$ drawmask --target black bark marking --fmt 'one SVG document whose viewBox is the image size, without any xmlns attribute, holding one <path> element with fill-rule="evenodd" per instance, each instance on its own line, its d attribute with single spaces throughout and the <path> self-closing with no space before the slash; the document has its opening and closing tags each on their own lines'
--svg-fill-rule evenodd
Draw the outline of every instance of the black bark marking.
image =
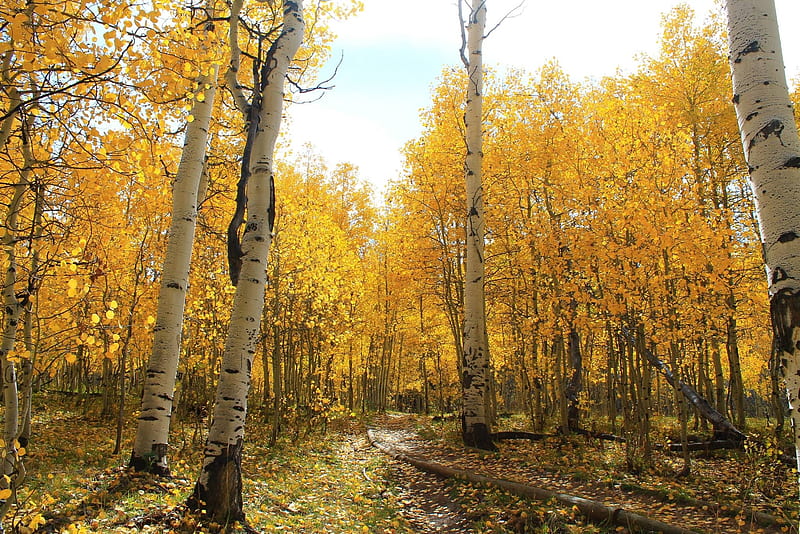
<svg viewBox="0 0 800 534">
<path fill-rule="evenodd" d="M 782 291 L 772 297 L 770 301 L 770 306 L 773 328 L 774 341 L 776 349 L 786 354 L 793 354 L 795 349 L 795 344 L 793 340 L 793 334 L 796 329 L 800 328 L 800 292 Z M 788 362 L 787 358 L 781 357 L 781 367 L 785 370 Z"/>
<path fill-rule="evenodd" d="M 773 135 L 776 135 L 783 146 L 783 142 L 781 136 L 785 127 L 779 119 L 773 119 L 763 127 L 756 134 L 749 142 L 749 149 L 751 149 L 758 143 Z"/>
<path fill-rule="evenodd" d="M 270 202 L 268 210 L 268 218 L 269 230 L 271 234 L 274 228 L 274 224 L 276 209 L 276 196 L 275 191 L 274 176 L 270 174 Z"/>
<path fill-rule="evenodd" d="M 230 524 L 236 521 L 244 521 L 245 516 L 243 510 L 241 465 L 243 441 L 240 437 L 235 444 L 229 445 L 224 443 L 220 444 L 222 450 L 214 458 L 204 469 L 208 476 L 205 486 L 198 480 L 193 493 L 187 502 L 188 508 L 195 511 L 203 511 L 205 516 L 223 525 Z"/>
<path fill-rule="evenodd" d="M 170 477 L 170 472 L 169 467 L 165 466 L 163 459 L 167 456 L 168 445 L 165 443 L 156 443 L 151 446 L 151 452 L 140 456 L 132 453 L 128 465 L 136 472 L 146 472 L 161 476 Z"/>
<path fill-rule="evenodd" d="M 788 279 L 788 274 L 782 268 L 778 267 L 773 271 L 772 279 L 772 283 L 775 284 L 781 281 Z"/>
<path fill-rule="evenodd" d="M 740 100 L 740 95 L 735 93 L 732 99 L 733 104 L 738 104 Z"/>
<path fill-rule="evenodd" d="M 798 238 L 798 235 L 793 231 L 789 232 L 787 232 L 783 234 L 778 238 L 778 242 L 783 243 L 787 243 L 792 241 Z"/>
<path fill-rule="evenodd" d="M 759 115 L 759 111 L 755 111 L 746 116 L 745 120 L 748 121 L 752 120 L 754 118 Z"/>
<path fill-rule="evenodd" d="M 471 387 L 472 383 L 473 376 L 467 371 L 465 370 L 462 375 L 462 386 L 464 389 L 468 389 Z"/>
<path fill-rule="evenodd" d="M 251 172 L 250 167 L 252 152 L 252 147 L 259 127 L 261 106 L 261 93 L 255 90 L 252 102 L 249 107 L 246 119 L 247 137 L 243 153 L 239 180 L 237 184 L 236 203 L 235 211 L 227 230 L 227 250 L 230 280 L 235 287 L 238 283 L 243 254 L 239 230 L 245 219 L 245 213 L 248 201 L 247 194 L 247 186 Z M 273 46 L 281 39 L 277 39 L 273 44 Z"/>
<path fill-rule="evenodd" d="M 240 371 L 236 369 L 226 368 L 224 371 L 227 373 L 232 374 L 236 374 L 240 373 Z"/>
<path fill-rule="evenodd" d="M 785 167 L 796 168 L 800 168 L 800 157 L 794 157 L 790 159 L 785 163 Z"/>
<path fill-rule="evenodd" d="M 489 451 L 498 451 L 497 446 L 492 441 L 490 432 L 486 424 L 482 423 L 477 423 L 472 425 L 463 432 L 463 442 L 468 447 L 473 447 Z"/>
<path fill-rule="evenodd" d="M 763 50 L 762 49 L 757 41 L 753 41 L 750 43 L 739 53 L 734 61 L 736 63 L 741 63 L 742 57 L 751 53 L 755 53 Z"/>
<path fill-rule="evenodd" d="M 155 416 L 141 416 L 140 415 L 139 420 L 144 421 L 156 421 L 159 419 Z"/>
</svg>

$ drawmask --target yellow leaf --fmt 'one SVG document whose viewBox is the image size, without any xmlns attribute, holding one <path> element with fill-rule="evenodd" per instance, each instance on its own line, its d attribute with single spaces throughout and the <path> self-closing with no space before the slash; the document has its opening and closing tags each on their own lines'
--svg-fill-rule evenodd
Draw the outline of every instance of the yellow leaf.
<svg viewBox="0 0 800 534">
<path fill-rule="evenodd" d="M 12 496 L 12 490 L 7 488 L 5 489 L 0 490 L 0 498 L 1 500 L 5 500 Z"/>
<path fill-rule="evenodd" d="M 114 318 L 115 314 L 113 310 L 107 310 L 105 316 L 106 314 L 106 318 L 109 319 L 109 320 Z"/>
<path fill-rule="evenodd" d="M 114 63 L 113 59 L 107 56 L 102 56 L 99 60 L 96 65 L 96 70 L 101 71 L 105 71 L 109 69 Z"/>
<path fill-rule="evenodd" d="M 91 317 L 91 320 L 93 324 L 98 324 L 100 321 L 101 320 L 98 314 L 94 313 L 93 313 Z"/>
<path fill-rule="evenodd" d="M 109 306 L 112 310 L 117 309 L 118 305 L 117 301 L 116 300 L 112 300 L 109 304 Z"/>
<path fill-rule="evenodd" d="M 72 364 L 73 363 L 77 360 L 77 356 L 75 354 L 69 353 L 65 355 L 65 359 L 68 363 Z"/>
<path fill-rule="evenodd" d="M 194 116 L 190 114 L 190 115 L 187 116 L 187 122 L 190 123 L 194 121 L 195 120 Z"/>
</svg>

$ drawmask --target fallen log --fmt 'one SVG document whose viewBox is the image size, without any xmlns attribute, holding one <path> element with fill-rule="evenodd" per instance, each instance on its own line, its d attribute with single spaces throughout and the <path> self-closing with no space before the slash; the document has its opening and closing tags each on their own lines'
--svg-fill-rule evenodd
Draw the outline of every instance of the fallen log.
<svg viewBox="0 0 800 534">
<path fill-rule="evenodd" d="M 489 477 L 408 456 L 375 440 L 371 429 L 367 429 L 367 437 L 372 445 L 394 459 L 407 463 L 423 471 L 447 478 L 451 478 L 503 489 L 519 496 L 545 501 L 554 500 L 564 505 L 577 508 L 582 515 L 593 522 L 635 528 L 647 531 L 660 532 L 664 534 L 697 534 L 693 531 L 675 526 L 622 509 L 609 507 L 601 503 L 573 495 L 563 494 L 503 479 Z"/>
<path fill-rule="evenodd" d="M 524 431 L 501 431 L 490 434 L 491 439 L 495 441 L 522 439 L 533 441 L 537 441 L 561 436 L 565 434 L 543 434 Z M 622 437 L 611 434 L 580 429 L 576 429 L 571 431 L 573 433 L 595 439 L 625 443 L 626 439 Z"/>
<path fill-rule="evenodd" d="M 572 432 L 582 435 L 595 439 L 625 443 L 627 442 L 626 438 L 612 434 L 597 432 L 581 429 L 577 429 Z"/>
<path fill-rule="evenodd" d="M 621 332 L 665 379 L 672 386 L 681 392 L 684 396 L 696 409 L 698 413 L 712 424 L 716 434 L 728 436 L 734 440 L 745 441 L 748 437 L 739 430 L 722 414 L 718 411 L 690 385 L 680 380 L 665 363 L 660 360 L 656 355 L 641 343 L 633 333 L 623 326 Z"/>
<path fill-rule="evenodd" d="M 490 434 L 491 440 L 500 440 L 523 439 L 534 441 L 545 439 L 551 437 L 557 437 L 553 434 L 541 434 L 522 431 L 502 431 Z"/>
<path fill-rule="evenodd" d="M 693 452 L 700 451 L 725 450 L 744 449 L 744 445 L 743 442 L 734 440 L 713 440 L 715 441 L 693 442 L 689 442 L 687 445 L 688 451 Z M 684 449 L 681 443 L 668 443 L 670 444 L 658 445 L 655 447 L 673 452 L 680 452 Z"/>
</svg>

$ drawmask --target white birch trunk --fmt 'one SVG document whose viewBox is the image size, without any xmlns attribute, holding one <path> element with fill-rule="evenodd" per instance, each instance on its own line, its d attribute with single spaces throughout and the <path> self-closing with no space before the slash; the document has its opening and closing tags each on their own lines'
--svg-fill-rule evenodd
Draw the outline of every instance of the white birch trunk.
<svg viewBox="0 0 800 534">
<path fill-rule="evenodd" d="M 767 272 L 775 347 L 787 390 L 796 445 L 800 459 L 800 144 L 786 81 L 775 9 L 774 0 L 727 0 L 728 27 L 735 106 L 758 215 Z"/>
<path fill-rule="evenodd" d="M 214 65 L 208 73 L 202 73 L 197 79 L 198 87 L 202 89 L 203 99 L 194 101 L 191 113 L 194 120 L 187 123 L 184 147 L 173 187 L 172 217 L 160 286 L 152 352 L 148 364 L 136 434 L 129 465 L 136 470 L 169 475 L 167 453 L 176 377 L 180 354 L 183 320 L 198 207 L 198 193 L 204 168 L 208 134 L 216 91 L 218 67 Z M 209 12 L 213 14 L 212 1 L 208 5 Z"/>
<path fill-rule="evenodd" d="M 203 509 L 210 518 L 225 523 L 244 519 L 242 500 L 241 459 L 251 373 L 264 304 L 267 259 L 271 238 L 271 222 L 274 209 L 273 156 L 280 127 L 284 95 L 284 81 L 290 64 L 302 43 L 304 28 L 302 0 L 283 0 L 283 28 L 266 60 L 271 61 L 263 87 L 259 125 L 253 142 L 248 187 L 247 223 L 242 241 L 243 261 L 234 300 L 217 389 L 212 422 L 204 451 L 203 467 L 189 503 L 191 507 Z M 235 25 L 242 0 L 237 0 L 232 8 L 231 23 Z"/>
<path fill-rule="evenodd" d="M 485 0 L 473 0 L 467 26 L 467 56 L 466 66 L 468 75 L 465 117 L 466 145 L 465 173 L 467 210 L 465 279 L 464 286 L 464 321 L 462 385 L 462 432 L 465 445 L 485 449 L 495 449 L 488 432 L 487 404 L 489 353 L 485 324 L 485 288 L 484 242 L 485 226 L 482 175 L 482 103 L 483 79 L 482 46 L 486 20 Z"/>
</svg>

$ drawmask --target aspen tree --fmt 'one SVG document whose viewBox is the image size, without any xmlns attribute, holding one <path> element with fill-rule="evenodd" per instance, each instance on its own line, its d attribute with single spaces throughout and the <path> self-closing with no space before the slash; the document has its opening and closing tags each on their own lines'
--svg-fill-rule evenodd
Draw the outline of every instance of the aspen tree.
<svg viewBox="0 0 800 534">
<path fill-rule="evenodd" d="M 733 82 L 734 102 L 757 211 L 766 267 L 775 349 L 787 391 L 796 446 L 800 458 L 800 143 L 785 75 L 774 0 L 726 0 L 728 23 L 730 58 Z"/>
<path fill-rule="evenodd" d="M 236 0 L 231 6 L 230 23 L 231 66 L 227 76 L 229 88 L 235 92 L 240 111 L 248 113 L 254 120 L 250 123 L 251 133 L 248 137 L 249 158 L 242 171 L 247 174 L 247 219 L 239 258 L 241 262 L 217 389 L 212 421 L 205 447 L 202 469 L 189 502 L 191 508 L 204 510 L 211 519 L 224 523 L 243 520 L 241 464 L 248 394 L 252 367 L 265 300 L 266 266 L 275 212 L 275 197 L 273 173 L 273 157 L 281 120 L 284 95 L 284 81 L 290 64 L 302 43 L 305 25 L 302 0 L 283 0 L 283 27 L 260 65 L 259 83 L 254 87 L 253 100 L 247 104 L 237 78 L 239 65 L 238 26 L 242 0 Z"/>
<path fill-rule="evenodd" d="M 19 359 L 14 353 L 18 327 L 24 303 L 16 294 L 18 278 L 17 269 L 17 242 L 19 238 L 18 220 L 23 204 L 23 200 L 30 187 L 32 170 L 34 162 L 30 144 L 30 135 L 31 125 L 28 116 L 23 113 L 21 117 L 23 165 L 17 181 L 14 185 L 14 191 L 5 214 L 3 235 L 0 239 L 5 257 L 5 273 L 2 294 L 4 313 L 0 346 L 0 362 L 3 380 L 4 425 L 0 450 L 0 460 L 2 464 L 0 471 L 0 521 L 4 518 L 14 501 L 14 496 L 18 485 L 24 477 L 24 468 L 20 460 L 19 443 L 17 439 L 19 431 L 19 413 L 18 382 L 15 362 Z"/>
<path fill-rule="evenodd" d="M 486 334 L 484 241 L 485 225 L 482 177 L 482 107 L 483 77 L 482 46 L 486 21 L 486 0 L 473 0 L 467 23 L 466 47 L 462 47 L 462 59 L 467 71 L 467 91 L 465 116 L 466 146 L 465 172 L 467 213 L 466 236 L 466 258 L 464 284 L 464 306 L 462 372 L 462 437 L 465 445 L 488 450 L 496 449 L 490 438 L 489 420 L 487 413 L 489 386 L 489 360 L 488 339 Z"/>
<path fill-rule="evenodd" d="M 197 79 L 198 93 L 192 105 L 190 119 L 187 123 L 185 140 L 180 162 L 173 186 L 172 215 L 160 287 L 152 351 L 147 368 L 141 407 L 133 449 L 129 464 L 136 470 L 168 475 L 167 449 L 177 369 L 179 361 L 184 312 L 199 201 L 198 192 L 204 170 L 208 134 L 216 91 L 218 66 L 212 63 Z M 213 30 L 214 0 L 209 0 L 206 7 L 209 19 L 205 30 Z"/>
</svg>

